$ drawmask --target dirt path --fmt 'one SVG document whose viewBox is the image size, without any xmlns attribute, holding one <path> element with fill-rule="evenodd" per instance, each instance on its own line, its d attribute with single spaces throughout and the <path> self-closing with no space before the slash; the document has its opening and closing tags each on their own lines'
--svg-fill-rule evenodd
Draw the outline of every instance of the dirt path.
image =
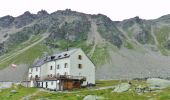
<svg viewBox="0 0 170 100">
<path fill-rule="evenodd" d="M 41 90 L 40 89 L 38 90 L 34 93 L 21 98 L 20 100 L 29 100 L 31 98 L 29 97 L 36 96 Z"/>
</svg>

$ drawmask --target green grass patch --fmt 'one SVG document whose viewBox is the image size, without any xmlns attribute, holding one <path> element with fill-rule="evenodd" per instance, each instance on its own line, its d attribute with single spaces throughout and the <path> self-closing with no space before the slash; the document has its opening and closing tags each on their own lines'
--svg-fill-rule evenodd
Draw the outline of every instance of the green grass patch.
<svg viewBox="0 0 170 100">
<path fill-rule="evenodd" d="M 96 90 L 94 89 L 96 88 L 108 86 L 113 86 L 118 84 L 121 83 L 127 82 L 127 80 L 121 80 L 123 81 L 115 80 L 110 80 L 108 81 L 96 81 L 96 83 L 97 83 L 95 88 L 93 89 L 89 88 L 91 89 L 86 88 L 78 90 L 78 88 L 75 92 L 75 90 L 71 91 L 68 92 L 70 93 L 65 92 L 61 93 L 63 92 L 58 93 L 57 91 L 57 93 L 53 92 L 55 93 L 44 92 L 40 92 L 36 95 L 31 98 L 32 99 L 47 98 L 51 100 L 57 100 L 55 99 L 62 100 L 83 100 L 84 97 L 88 95 L 94 95 L 101 96 L 108 100 L 147 100 L 147 97 L 144 95 L 139 95 L 134 91 L 132 90 L 127 92 L 119 93 L 111 92 L 114 90 L 112 89 Z M 132 84 L 145 84 L 145 82 L 141 81 L 134 81 L 133 79 Z"/>
<path fill-rule="evenodd" d="M 132 43 L 128 41 L 125 41 L 124 43 L 124 47 L 128 48 L 129 49 L 134 49 L 134 47 Z"/>
<path fill-rule="evenodd" d="M 132 85 L 129 91 L 120 93 L 112 92 L 113 90 L 113 88 L 100 90 L 96 90 L 96 88 L 98 88 L 108 86 L 114 86 L 121 83 L 126 83 L 129 81 L 127 80 L 111 80 L 105 81 L 99 80 L 97 81 L 96 82 L 96 87 L 94 88 L 84 88 L 67 91 L 59 92 L 51 92 L 47 90 L 48 91 L 38 91 L 38 89 L 34 88 L 27 88 L 20 86 L 14 86 L 11 88 L 2 90 L 0 93 L 0 99 L 3 100 L 19 100 L 24 97 L 32 94 L 36 94 L 30 97 L 29 100 L 43 99 L 58 100 L 83 100 L 84 97 L 88 95 L 92 95 L 101 96 L 105 98 L 107 100 L 170 100 L 170 88 L 167 88 L 162 90 L 158 92 L 148 92 L 141 94 L 137 94 L 134 88 L 140 85 L 143 86 L 147 86 L 147 85 L 146 81 L 131 80 Z M 17 92 L 18 93 L 13 93 L 9 92 L 12 90 L 16 90 Z"/>
<path fill-rule="evenodd" d="M 101 65 L 106 63 L 106 61 L 107 63 L 110 58 L 110 56 L 108 50 L 108 46 L 104 44 L 99 44 L 101 45 L 96 45 L 95 51 L 94 52 L 91 58 L 92 60 L 95 64 L 100 66 Z"/>
<path fill-rule="evenodd" d="M 0 93 L 0 99 L 3 100 L 20 100 L 21 98 L 36 92 L 38 90 L 35 88 L 28 88 L 21 86 L 14 86 L 11 88 L 2 90 Z M 15 90 L 18 92 L 16 93 L 11 93 L 11 90 Z"/>
</svg>

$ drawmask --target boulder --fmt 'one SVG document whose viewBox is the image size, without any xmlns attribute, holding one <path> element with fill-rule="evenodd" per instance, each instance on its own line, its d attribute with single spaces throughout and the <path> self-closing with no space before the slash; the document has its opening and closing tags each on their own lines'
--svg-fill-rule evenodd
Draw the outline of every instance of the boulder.
<svg viewBox="0 0 170 100">
<path fill-rule="evenodd" d="M 12 90 L 9 92 L 13 93 L 17 93 L 17 91 L 16 90 Z"/>
<path fill-rule="evenodd" d="M 165 88 L 170 87 L 170 81 L 168 80 L 156 78 L 149 78 L 148 80 L 147 78 L 147 83 L 148 83 L 151 90 L 156 89 L 161 89 Z"/>
<path fill-rule="evenodd" d="M 122 83 L 118 85 L 117 85 L 113 91 L 114 92 L 124 92 L 128 91 L 131 85 L 127 83 Z"/>
<path fill-rule="evenodd" d="M 103 100 L 105 98 L 101 96 L 92 95 L 88 95 L 84 97 L 83 100 Z"/>
<path fill-rule="evenodd" d="M 148 86 L 144 86 L 138 85 L 140 86 L 135 87 L 135 91 L 139 94 L 143 93 L 150 92 L 150 88 Z"/>
</svg>

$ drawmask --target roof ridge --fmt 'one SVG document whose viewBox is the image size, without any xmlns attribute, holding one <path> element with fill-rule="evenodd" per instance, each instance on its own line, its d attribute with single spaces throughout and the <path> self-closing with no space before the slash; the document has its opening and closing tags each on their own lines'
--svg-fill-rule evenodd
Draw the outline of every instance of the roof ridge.
<svg viewBox="0 0 170 100">
<path fill-rule="evenodd" d="M 74 49 L 67 51 L 58 53 L 48 56 L 40 58 L 39 60 L 34 63 L 32 67 L 38 67 L 42 65 L 47 62 L 55 60 L 57 60 L 70 57 L 70 55 L 71 55 L 76 52 L 76 51 L 80 49 L 81 48 L 76 48 L 78 49 Z"/>
</svg>

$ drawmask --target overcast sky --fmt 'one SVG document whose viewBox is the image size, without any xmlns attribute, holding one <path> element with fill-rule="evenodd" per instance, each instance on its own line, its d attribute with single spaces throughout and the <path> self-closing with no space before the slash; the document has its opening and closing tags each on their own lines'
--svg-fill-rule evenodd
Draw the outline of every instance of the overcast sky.
<svg viewBox="0 0 170 100">
<path fill-rule="evenodd" d="M 0 0 L 0 17 L 7 15 L 11 15 L 16 17 L 16 16 L 20 15 L 26 11 L 30 11 L 32 13 L 36 13 L 42 9 L 43 9 L 49 12 L 50 13 L 59 10 L 63 10 L 68 8 L 73 10 L 90 14 L 96 14 L 100 13 L 106 15 L 115 21 L 117 20 L 121 20 L 131 18 L 137 16 L 144 19 L 154 19 L 159 17 L 163 15 L 170 14 L 170 0 Z"/>
</svg>

